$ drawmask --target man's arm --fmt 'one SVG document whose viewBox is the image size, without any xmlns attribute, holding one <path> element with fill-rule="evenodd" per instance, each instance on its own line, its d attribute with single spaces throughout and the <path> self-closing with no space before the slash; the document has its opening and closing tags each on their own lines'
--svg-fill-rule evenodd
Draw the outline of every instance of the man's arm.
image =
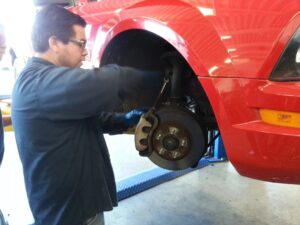
<svg viewBox="0 0 300 225">
<path fill-rule="evenodd" d="M 66 116 L 70 119 L 76 119 L 100 115 L 102 112 L 113 111 L 121 105 L 122 101 L 136 98 L 141 91 L 152 88 L 156 86 L 160 86 L 162 82 L 162 75 L 158 72 L 151 72 L 139 70 L 127 67 L 122 67 L 115 65 L 108 65 L 96 70 L 71 69 L 65 68 L 57 68 L 53 69 L 50 76 L 41 76 L 39 80 L 38 90 L 37 94 L 38 98 L 38 102 L 45 116 L 48 114 L 59 119 Z"/>
<path fill-rule="evenodd" d="M 116 134 L 120 134 L 127 130 L 128 129 L 135 126 L 138 122 L 143 113 L 144 113 L 148 110 L 146 109 L 135 109 L 131 111 L 126 113 L 114 113 L 104 112 L 99 116 L 98 117 L 97 121 L 98 125 L 103 133 Z"/>
</svg>

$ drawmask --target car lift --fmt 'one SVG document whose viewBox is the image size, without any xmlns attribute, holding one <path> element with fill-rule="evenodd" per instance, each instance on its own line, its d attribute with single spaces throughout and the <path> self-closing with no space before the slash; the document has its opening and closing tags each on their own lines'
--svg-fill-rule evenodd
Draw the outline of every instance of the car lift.
<svg viewBox="0 0 300 225">
<path fill-rule="evenodd" d="M 171 180 L 188 173 L 204 167 L 217 162 L 223 162 L 227 160 L 227 156 L 225 150 L 221 137 L 219 136 L 214 142 L 213 148 L 213 152 L 212 156 L 208 156 L 201 159 L 196 167 L 178 171 L 172 171 L 164 169 L 158 167 L 144 171 L 140 173 L 124 179 L 117 182 L 117 190 L 118 200 L 120 201 L 127 198 L 146 190 L 163 183 Z"/>
</svg>

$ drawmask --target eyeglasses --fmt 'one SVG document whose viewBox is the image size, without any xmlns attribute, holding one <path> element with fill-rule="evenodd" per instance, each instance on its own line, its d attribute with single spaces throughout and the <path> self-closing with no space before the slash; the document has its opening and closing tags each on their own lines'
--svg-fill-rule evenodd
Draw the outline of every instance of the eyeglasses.
<svg viewBox="0 0 300 225">
<path fill-rule="evenodd" d="M 78 46 L 79 47 L 83 50 L 86 48 L 87 41 L 86 40 L 82 40 L 70 39 L 69 42 L 71 42 Z"/>
</svg>

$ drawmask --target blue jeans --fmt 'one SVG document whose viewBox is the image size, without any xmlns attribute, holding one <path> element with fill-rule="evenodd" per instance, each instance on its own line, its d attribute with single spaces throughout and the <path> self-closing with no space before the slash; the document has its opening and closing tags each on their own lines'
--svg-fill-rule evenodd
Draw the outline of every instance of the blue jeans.
<svg viewBox="0 0 300 225">
<path fill-rule="evenodd" d="M 85 224 L 83 225 L 105 225 L 103 212 L 101 212 L 97 214 L 93 217 L 87 220 Z"/>
</svg>

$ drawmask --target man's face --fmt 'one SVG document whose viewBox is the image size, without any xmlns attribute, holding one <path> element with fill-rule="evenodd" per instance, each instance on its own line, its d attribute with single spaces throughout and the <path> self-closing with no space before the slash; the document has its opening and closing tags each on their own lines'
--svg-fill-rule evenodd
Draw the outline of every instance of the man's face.
<svg viewBox="0 0 300 225">
<path fill-rule="evenodd" d="M 0 60 L 2 60 L 2 58 L 5 52 L 6 48 L 6 41 L 4 35 L 0 33 Z"/>
<path fill-rule="evenodd" d="M 69 42 L 66 44 L 62 44 L 59 50 L 59 54 L 57 55 L 58 63 L 60 66 L 64 66 L 73 68 L 80 67 L 86 56 L 87 55 L 87 51 L 85 47 L 86 39 L 85 32 L 84 28 L 78 25 L 73 25 L 73 29 L 75 33 L 74 37 L 70 38 Z"/>
</svg>

